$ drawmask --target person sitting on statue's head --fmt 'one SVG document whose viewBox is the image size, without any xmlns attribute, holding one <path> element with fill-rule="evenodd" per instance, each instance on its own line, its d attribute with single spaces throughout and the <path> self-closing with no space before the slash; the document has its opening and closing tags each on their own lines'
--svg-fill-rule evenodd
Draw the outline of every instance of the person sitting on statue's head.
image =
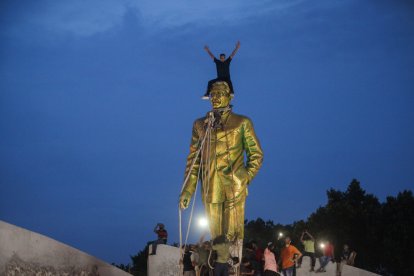
<svg viewBox="0 0 414 276">
<path fill-rule="evenodd" d="M 204 99 L 208 99 L 209 97 L 209 91 L 212 83 L 217 81 L 218 80 L 227 81 L 229 85 L 231 93 L 233 94 L 234 92 L 231 80 L 230 73 L 230 64 L 233 58 L 240 47 L 240 42 L 237 42 L 236 47 L 233 52 L 232 52 L 228 58 L 225 57 L 227 56 L 223 53 L 221 53 L 218 60 L 209 49 L 207 45 L 204 48 L 213 60 L 216 66 L 217 76 L 217 78 L 210 80 L 208 83 L 206 92 L 202 98 Z"/>
</svg>

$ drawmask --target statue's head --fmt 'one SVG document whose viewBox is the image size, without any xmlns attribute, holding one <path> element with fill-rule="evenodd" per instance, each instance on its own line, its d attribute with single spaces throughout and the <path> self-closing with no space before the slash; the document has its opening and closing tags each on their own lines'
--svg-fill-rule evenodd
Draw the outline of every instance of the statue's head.
<svg viewBox="0 0 414 276">
<path fill-rule="evenodd" d="M 209 93 L 210 95 L 210 99 L 213 109 L 216 109 L 228 107 L 230 105 L 231 97 L 229 85 L 224 81 L 217 81 L 211 85 L 211 88 Z"/>
</svg>

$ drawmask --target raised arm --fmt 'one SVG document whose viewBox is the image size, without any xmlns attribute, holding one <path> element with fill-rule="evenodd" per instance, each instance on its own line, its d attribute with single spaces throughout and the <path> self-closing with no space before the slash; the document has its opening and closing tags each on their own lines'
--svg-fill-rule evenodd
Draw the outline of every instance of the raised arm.
<svg viewBox="0 0 414 276">
<path fill-rule="evenodd" d="M 214 61 L 215 57 L 212 53 L 207 45 L 204 47 L 204 49 Z"/>
<path fill-rule="evenodd" d="M 310 237 L 312 241 L 315 241 L 314 237 L 307 231 L 305 233 Z"/>
<path fill-rule="evenodd" d="M 235 49 L 233 51 L 230 56 L 232 59 L 234 57 L 240 47 L 240 41 L 237 41 Z"/>
<path fill-rule="evenodd" d="M 300 240 L 303 244 L 304 240 L 303 240 L 305 232 L 302 232 L 300 239 Z"/>
<path fill-rule="evenodd" d="M 154 228 L 154 232 L 156 233 L 158 229 L 159 224 L 158 222 Z"/>
</svg>

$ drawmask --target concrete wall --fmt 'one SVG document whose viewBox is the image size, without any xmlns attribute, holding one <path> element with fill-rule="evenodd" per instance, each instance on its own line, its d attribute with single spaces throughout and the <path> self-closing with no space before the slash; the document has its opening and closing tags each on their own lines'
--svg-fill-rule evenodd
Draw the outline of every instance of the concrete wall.
<svg viewBox="0 0 414 276">
<path fill-rule="evenodd" d="M 0 220 L 0 275 L 36 275 L 40 276 L 47 275 L 89 275 L 112 276 L 124 276 L 131 275 L 123 271 L 96 258 L 69 246 L 47 237 L 4 222 Z"/>
<path fill-rule="evenodd" d="M 180 255 L 180 251 L 178 247 L 175 247 L 167 245 L 159 244 L 161 245 L 157 245 L 157 250 L 156 255 L 148 255 L 148 265 L 147 267 L 148 271 L 148 276 L 178 276 L 182 274 L 179 264 Z"/>
</svg>

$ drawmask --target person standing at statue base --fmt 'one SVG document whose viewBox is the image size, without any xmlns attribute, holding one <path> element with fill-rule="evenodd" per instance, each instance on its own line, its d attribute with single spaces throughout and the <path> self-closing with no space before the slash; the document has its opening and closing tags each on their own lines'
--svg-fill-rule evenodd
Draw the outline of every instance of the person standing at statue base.
<svg viewBox="0 0 414 276">
<path fill-rule="evenodd" d="M 214 276 L 228 276 L 229 274 L 229 268 L 228 261 L 230 257 L 230 245 L 226 240 L 225 236 L 223 235 L 219 235 L 221 236 L 216 237 L 213 241 L 212 249 L 216 251 L 217 255 L 217 257 L 214 268 Z"/>
<path fill-rule="evenodd" d="M 316 263 L 315 252 L 315 240 L 313 236 L 307 231 L 303 231 L 300 239 L 304 247 L 304 251 L 303 254 L 300 259 L 299 257 L 298 264 L 297 268 L 301 267 L 303 256 L 307 256 L 311 258 L 311 267 L 310 272 L 314 271 L 315 263 Z"/>
<path fill-rule="evenodd" d="M 274 244 L 271 242 L 269 242 L 267 247 L 264 251 L 264 256 L 263 254 L 264 262 L 264 276 L 276 276 L 277 274 L 277 264 L 275 256 L 274 252 L 273 254 L 274 248 Z"/>
<path fill-rule="evenodd" d="M 293 276 L 297 259 L 301 257 L 302 255 L 301 253 L 295 246 L 291 245 L 291 241 L 290 237 L 286 237 L 285 240 L 285 245 L 281 251 L 280 257 L 282 262 L 282 272 L 284 276 Z"/>
</svg>

